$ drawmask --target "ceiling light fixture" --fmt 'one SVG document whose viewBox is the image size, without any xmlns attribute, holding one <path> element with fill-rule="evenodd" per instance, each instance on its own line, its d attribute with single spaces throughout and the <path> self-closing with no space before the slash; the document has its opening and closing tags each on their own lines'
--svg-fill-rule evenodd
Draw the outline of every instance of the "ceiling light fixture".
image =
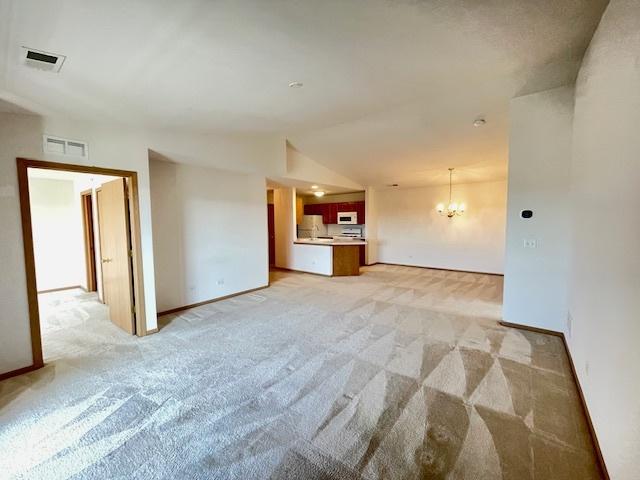
<svg viewBox="0 0 640 480">
<path fill-rule="evenodd" d="M 325 194 L 325 192 L 323 191 L 315 191 L 313 192 L 316 197 L 323 197 Z"/>
<path fill-rule="evenodd" d="M 465 203 L 452 202 L 452 175 L 454 168 L 449 168 L 449 200 L 448 205 L 445 210 L 445 205 L 442 203 L 438 204 L 436 208 L 437 212 L 441 215 L 446 215 L 449 219 L 457 215 L 462 215 L 465 211 Z"/>
<path fill-rule="evenodd" d="M 311 186 L 310 188 L 314 190 L 317 189 L 318 189 L 318 185 L 311 185 Z"/>
<path fill-rule="evenodd" d="M 303 83 L 299 81 L 294 81 L 290 83 L 287 85 L 291 88 L 299 88 L 303 87 Z"/>
<path fill-rule="evenodd" d="M 476 119 L 475 119 L 473 123 L 473 126 L 476 127 L 480 127 L 485 125 L 486 124 L 486 120 L 484 118 L 480 117 Z"/>
</svg>

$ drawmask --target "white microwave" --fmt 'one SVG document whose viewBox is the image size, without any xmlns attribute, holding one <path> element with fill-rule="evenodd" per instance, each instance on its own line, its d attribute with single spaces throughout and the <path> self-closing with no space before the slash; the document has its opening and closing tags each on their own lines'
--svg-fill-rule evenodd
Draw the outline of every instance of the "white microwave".
<svg viewBox="0 0 640 480">
<path fill-rule="evenodd" d="M 358 224 L 357 213 L 358 212 L 338 212 L 337 215 L 337 220 L 338 224 L 343 225 L 351 225 Z"/>
</svg>

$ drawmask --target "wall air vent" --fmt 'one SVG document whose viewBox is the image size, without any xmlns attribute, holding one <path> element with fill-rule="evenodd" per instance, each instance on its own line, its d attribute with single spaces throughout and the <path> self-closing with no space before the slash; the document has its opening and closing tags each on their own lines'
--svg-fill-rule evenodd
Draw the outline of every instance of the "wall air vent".
<svg viewBox="0 0 640 480">
<path fill-rule="evenodd" d="M 66 58 L 66 56 L 43 51 L 26 47 L 22 47 L 22 60 L 24 65 L 33 68 L 46 71 L 59 72 Z"/>
<path fill-rule="evenodd" d="M 43 135 L 43 152 L 51 154 L 80 158 L 88 158 L 88 143 L 65 139 L 48 135 Z"/>
</svg>

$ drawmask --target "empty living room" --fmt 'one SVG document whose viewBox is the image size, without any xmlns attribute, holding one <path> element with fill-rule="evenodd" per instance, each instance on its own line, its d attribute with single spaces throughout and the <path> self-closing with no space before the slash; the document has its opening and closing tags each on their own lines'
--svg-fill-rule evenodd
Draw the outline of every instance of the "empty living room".
<svg viewBox="0 0 640 480">
<path fill-rule="evenodd" d="M 0 479 L 475 480 L 635 480 L 640 478 L 640 149 L 640 0 L 0 0 Z"/>
</svg>

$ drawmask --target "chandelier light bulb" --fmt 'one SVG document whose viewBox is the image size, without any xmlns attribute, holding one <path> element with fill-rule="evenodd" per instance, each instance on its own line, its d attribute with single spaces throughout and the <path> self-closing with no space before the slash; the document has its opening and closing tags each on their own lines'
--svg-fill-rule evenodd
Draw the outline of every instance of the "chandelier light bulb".
<svg viewBox="0 0 640 480">
<path fill-rule="evenodd" d="M 439 203 L 436 207 L 437 212 L 441 215 L 445 215 L 450 218 L 461 215 L 465 212 L 466 207 L 464 203 L 458 203 L 452 200 L 452 175 L 454 168 L 449 168 L 449 201 L 446 208 L 444 203 Z"/>
</svg>

